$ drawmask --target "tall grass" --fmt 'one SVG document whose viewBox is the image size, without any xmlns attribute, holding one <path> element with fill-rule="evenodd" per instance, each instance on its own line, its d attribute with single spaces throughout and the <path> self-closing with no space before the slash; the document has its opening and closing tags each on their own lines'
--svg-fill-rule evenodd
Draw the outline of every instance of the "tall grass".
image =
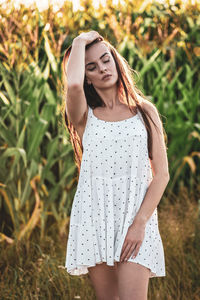
<svg viewBox="0 0 200 300">
<path fill-rule="evenodd" d="M 95 293 L 88 274 L 77 277 L 69 275 L 64 268 L 64 263 L 68 231 L 68 225 L 65 231 L 61 236 L 58 224 L 54 224 L 54 226 L 47 227 L 48 229 L 42 241 L 39 236 L 38 230 L 34 229 L 31 240 L 24 242 L 23 239 L 20 243 L 10 244 L 5 248 L 3 243 L 0 243 L 0 268 L 1 272 L 0 285 L 0 299 L 4 300 L 11 299 L 60 299 L 71 300 L 80 299 L 95 300 Z M 200 289 L 199 284 L 200 271 L 198 267 L 200 258 L 200 199 L 199 204 L 196 200 L 200 198 L 200 190 L 199 187 L 190 193 L 185 187 L 181 190 L 179 195 L 174 196 L 170 199 L 164 198 L 165 205 L 158 208 L 159 228 L 163 242 L 165 254 L 166 273 L 166 277 L 155 278 L 151 278 L 149 282 L 149 295 L 148 300 L 199 300 Z"/>
</svg>

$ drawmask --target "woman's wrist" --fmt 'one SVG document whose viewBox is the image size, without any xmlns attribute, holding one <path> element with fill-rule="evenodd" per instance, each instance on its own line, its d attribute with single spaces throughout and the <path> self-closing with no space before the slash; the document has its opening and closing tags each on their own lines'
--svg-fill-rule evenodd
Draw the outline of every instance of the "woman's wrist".
<svg viewBox="0 0 200 300">
<path fill-rule="evenodd" d="M 77 45 L 78 44 L 79 45 L 84 44 L 82 45 L 86 45 L 86 41 L 80 38 L 81 37 L 77 37 L 73 39 L 72 45 Z"/>
<path fill-rule="evenodd" d="M 134 224 L 137 224 L 141 226 L 145 226 L 147 222 L 147 218 L 143 216 L 136 215 L 135 219 L 133 221 Z"/>
</svg>

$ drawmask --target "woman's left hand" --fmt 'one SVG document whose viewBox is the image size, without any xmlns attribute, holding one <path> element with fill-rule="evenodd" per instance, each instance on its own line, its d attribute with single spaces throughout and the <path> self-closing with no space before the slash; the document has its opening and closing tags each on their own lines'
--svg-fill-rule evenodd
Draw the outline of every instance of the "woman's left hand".
<svg viewBox="0 0 200 300">
<path fill-rule="evenodd" d="M 120 262 L 127 261 L 130 257 L 131 255 L 131 258 L 135 258 L 137 255 L 139 251 L 139 249 L 143 241 L 145 234 L 145 224 L 143 223 L 136 223 L 132 222 L 134 223 L 130 226 L 129 226 L 127 234 L 125 238 L 121 253 L 120 260 Z"/>
</svg>

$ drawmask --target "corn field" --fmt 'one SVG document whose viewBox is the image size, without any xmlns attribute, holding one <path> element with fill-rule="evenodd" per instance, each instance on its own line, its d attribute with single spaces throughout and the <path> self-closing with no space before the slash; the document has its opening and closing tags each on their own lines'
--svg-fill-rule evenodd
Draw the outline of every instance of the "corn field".
<svg viewBox="0 0 200 300">
<path fill-rule="evenodd" d="M 0 299 L 40 299 L 63 299 L 61 295 L 66 294 L 66 299 L 73 299 L 78 285 L 82 290 L 80 299 L 93 299 L 94 295 L 91 287 L 83 293 L 84 284 L 90 284 L 82 279 L 77 279 L 69 283 L 69 278 L 61 267 L 58 271 L 50 258 L 56 253 L 51 250 L 49 256 L 44 254 L 34 267 L 35 279 L 33 286 L 37 286 L 41 279 L 36 270 L 39 263 L 41 274 L 46 280 L 55 274 L 56 279 L 40 286 L 34 294 L 28 283 L 24 292 L 18 281 L 21 271 L 15 271 L 16 282 L 8 293 L 9 280 L 15 276 L 6 255 L 14 265 L 13 253 L 22 253 L 31 250 L 27 266 L 34 257 L 38 258 L 48 244 L 56 251 L 56 245 L 48 239 L 56 234 L 56 241 L 59 245 L 57 261 L 62 266 L 72 202 L 77 183 L 77 170 L 75 166 L 73 150 L 61 114 L 63 91 L 61 64 L 65 50 L 77 35 L 84 31 L 97 30 L 103 37 L 111 42 L 139 75 L 135 79 L 139 88 L 155 104 L 161 114 L 164 127 L 168 137 L 168 153 L 170 181 L 159 206 L 161 216 L 165 221 L 161 222 L 161 232 L 170 234 L 165 238 L 167 259 L 174 260 L 173 266 L 177 271 L 177 280 L 182 280 L 179 273 L 181 261 L 186 274 L 184 280 L 190 283 L 180 283 L 180 291 L 176 293 L 175 284 L 170 273 L 173 267 L 169 266 L 169 278 L 167 282 L 159 278 L 150 285 L 150 299 L 173 300 L 199 299 L 200 291 L 197 283 L 200 273 L 196 270 L 186 270 L 186 262 L 195 268 L 199 258 L 200 237 L 199 233 L 200 211 L 200 191 L 199 187 L 200 167 L 200 7 L 199 3 L 182 8 L 180 0 L 173 5 L 167 4 L 125 1 L 126 5 L 114 5 L 111 1 L 107 1 L 107 6 L 94 10 L 92 1 L 80 1 L 86 9 L 73 12 L 71 2 L 66 1 L 58 11 L 54 12 L 52 7 L 42 12 L 23 6 L 18 10 L 11 6 L 0 8 L 0 184 L 0 236 L 1 258 L 0 269 L 4 275 L 0 288 Z M 176 247 L 178 242 L 183 247 L 175 254 L 182 253 L 179 260 L 175 260 L 172 245 Z M 38 254 L 31 248 L 35 240 L 38 244 Z M 191 222 L 187 224 L 187 231 L 184 226 L 186 215 Z M 16 265 L 23 269 L 23 264 L 16 259 Z M 168 219 L 170 226 L 177 225 L 172 228 L 165 228 Z M 45 269 L 47 266 L 50 261 L 53 269 Z M 166 211 L 172 210 L 169 219 Z M 174 240 L 174 234 L 178 236 L 179 240 Z M 183 254 L 188 248 L 189 254 Z M 183 213 L 178 214 L 183 207 Z"/>
</svg>

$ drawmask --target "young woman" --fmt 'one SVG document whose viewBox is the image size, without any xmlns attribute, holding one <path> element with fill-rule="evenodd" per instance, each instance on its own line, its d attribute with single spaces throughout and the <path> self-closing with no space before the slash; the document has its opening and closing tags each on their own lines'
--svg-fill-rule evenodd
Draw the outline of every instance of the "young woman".
<svg viewBox="0 0 200 300">
<path fill-rule="evenodd" d="M 66 263 L 67 272 L 72 275 L 89 274 L 98 300 L 128 300 L 132 299 L 143 300 L 147 299 L 149 277 L 165 276 L 165 263 L 163 246 L 158 226 L 157 207 L 169 180 L 168 162 L 166 151 L 166 135 L 156 107 L 142 94 L 133 81 L 133 71 L 125 60 L 109 42 L 104 40 L 95 30 L 86 33 L 82 33 L 74 39 L 72 44 L 65 52 L 63 63 L 64 96 L 65 106 L 63 112 L 75 154 L 75 160 L 79 173 L 78 183 L 71 211 L 69 236 L 67 244 Z"/>
</svg>

